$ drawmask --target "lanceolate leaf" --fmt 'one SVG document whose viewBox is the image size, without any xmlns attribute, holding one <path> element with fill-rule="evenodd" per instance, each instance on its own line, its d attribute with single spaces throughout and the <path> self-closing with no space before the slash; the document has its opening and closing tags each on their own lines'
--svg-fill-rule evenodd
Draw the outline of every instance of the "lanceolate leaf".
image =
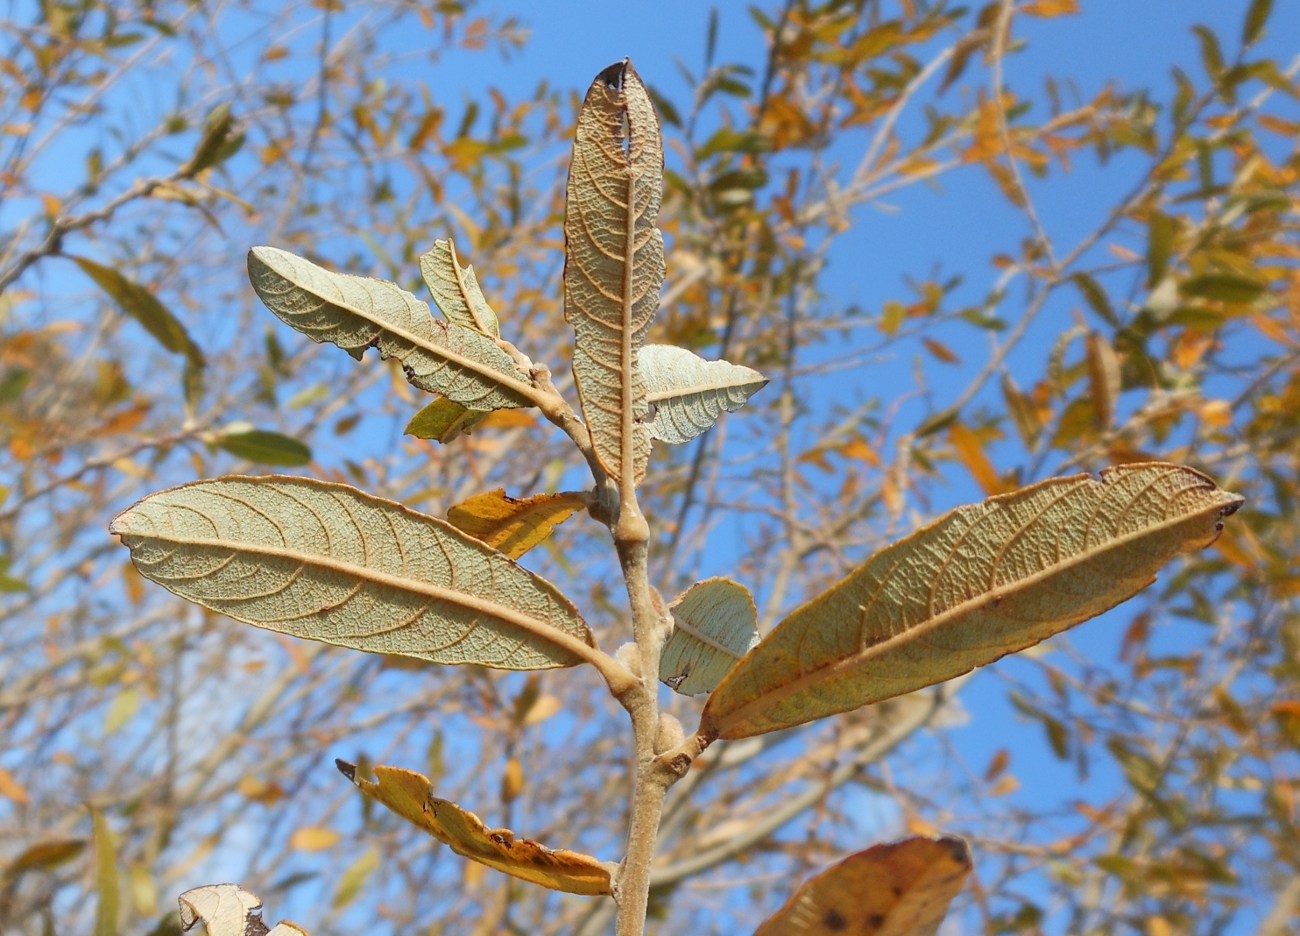
<svg viewBox="0 0 1300 936">
<path fill-rule="evenodd" d="M 499 336 L 499 324 L 496 315 L 484 298 L 472 266 L 460 267 L 454 245 L 450 239 L 436 241 L 433 249 L 419 257 L 422 276 L 438 307 L 449 321 L 478 331 L 493 337 Z"/>
<path fill-rule="evenodd" d="M 748 591 L 738 583 L 725 578 L 712 578 L 692 585 L 669 605 L 675 627 L 662 648 L 659 679 L 671 688 L 685 696 L 711 692 L 741 658 L 758 643 L 756 607 Z"/>
<path fill-rule="evenodd" d="M 743 407 L 747 399 L 769 382 L 759 372 L 723 361 L 706 361 L 688 350 L 666 345 L 648 345 L 640 351 L 639 365 L 648 393 L 648 402 L 657 409 L 648 425 L 653 438 L 673 444 L 685 443 L 703 433 L 715 423 L 723 411 L 734 412 Z"/>
<path fill-rule="evenodd" d="M 429 780 L 416 772 L 382 765 L 373 769 L 377 780 L 371 781 L 358 777 L 356 766 L 337 760 L 338 769 L 364 793 L 450 847 L 458 854 L 514 876 L 551 889 L 582 895 L 604 895 L 612 893 L 609 868 L 591 856 L 566 850 L 553 850 L 530 840 L 516 838 L 509 829 L 487 829 L 478 817 L 451 802 L 433 797 Z"/>
<path fill-rule="evenodd" d="M 402 362 L 408 380 L 415 386 L 476 409 L 488 410 L 529 405 L 532 389 L 509 356 L 487 336 L 467 327 L 433 318 L 426 304 L 394 284 L 374 279 L 330 272 L 304 259 L 273 247 L 254 247 L 247 258 L 251 284 L 268 308 L 287 324 L 318 342 L 333 342 L 359 360 L 368 347 L 377 347 L 384 358 L 395 358 Z"/>
<path fill-rule="evenodd" d="M 637 354 L 657 305 L 664 274 L 663 240 L 656 225 L 663 189 L 663 153 L 658 124 L 648 94 L 629 61 L 602 70 L 590 87 L 580 113 L 568 182 L 565 218 L 566 258 L 564 277 L 566 318 L 576 329 L 573 373 L 600 466 L 613 478 L 635 484 L 644 476 L 651 438 L 644 423 L 648 410 L 646 389 L 637 367 Z"/>
<path fill-rule="evenodd" d="M 224 431 L 217 437 L 216 444 L 222 449 L 236 456 L 259 464 L 286 467 L 294 467 L 308 464 L 312 457 L 311 449 L 300 441 L 273 431 L 253 429 L 235 431 Z"/>
<path fill-rule="evenodd" d="M 705 738 L 742 738 L 801 724 L 941 682 L 1034 644 L 1114 606 L 1153 582 L 1157 571 L 1179 552 L 1208 545 L 1221 529 L 1220 520 L 1243 504 L 1240 496 L 1219 490 L 1205 475 L 1181 466 L 1148 462 L 1104 470 L 1100 480 L 1085 475 L 1047 481 L 956 510 L 877 554 L 827 593 L 794 611 L 733 670 L 708 700 L 699 730 Z"/>
<path fill-rule="evenodd" d="M 963 840 L 953 837 L 932 838 L 914 837 L 890 844 L 878 845 L 847 858 L 806 882 L 775 915 L 758 928 L 754 936 L 935 936 L 953 899 L 961 892 L 971 867 L 970 851 Z"/>
<path fill-rule="evenodd" d="M 204 365 L 204 356 L 178 319 L 146 288 L 128 279 L 115 269 L 103 266 L 85 258 L 71 257 L 73 261 L 130 317 L 139 324 L 168 351 L 184 356 L 193 369 L 201 369 Z"/>
<path fill-rule="evenodd" d="M 501 488 L 472 497 L 448 510 L 448 521 L 454 526 L 513 559 L 517 559 L 529 550 L 549 537 L 554 528 L 585 507 L 587 502 L 583 495 L 571 492 L 535 495 L 521 500 L 510 497 Z"/>
<path fill-rule="evenodd" d="M 571 603 L 546 582 L 447 523 L 339 484 L 287 477 L 227 478 L 192 484 L 151 495 L 117 517 L 110 528 L 130 548 L 137 570 L 180 596 L 244 622 L 278 632 L 377 653 L 402 655 L 444 664 L 474 664 L 517 670 L 570 666 L 592 657 L 593 637 Z"/>
</svg>

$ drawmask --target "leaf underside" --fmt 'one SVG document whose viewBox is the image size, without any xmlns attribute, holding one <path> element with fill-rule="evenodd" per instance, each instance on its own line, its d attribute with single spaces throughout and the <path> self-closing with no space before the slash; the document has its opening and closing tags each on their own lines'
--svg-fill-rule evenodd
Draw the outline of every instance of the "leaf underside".
<svg viewBox="0 0 1300 936">
<path fill-rule="evenodd" d="M 551 585 L 446 522 L 339 484 L 287 477 L 230 477 L 192 484 L 151 495 L 117 517 L 110 528 L 129 547 L 137 569 L 148 578 L 184 598 L 244 622 L 281 633 L 376 653 L 396 654 L 444 664 L 475 664 L 518 671 L 575 665 L 593 638 L 573 605 Z"/>
<path fill-rule="evenodd" d="M 758 642 L 756 609 L 752 597 L 742 585 L 725 578 L 712 578 L 695 584 L 673 600 L 669 607 L 674 619 L 674 629 L 662 647 L 659 679 L 677 692 L 684 695 L 696 695 L 712 691 L 741 658 Z"/>
<path fill-rule="evenodd" d="M 706 738 L 736 739 L 790 727 L 939 683 L 1027 647 L 1113 607 L 1153 582 L 1157 571 L 1176 554 L 1211 543 L 1221 528 L 1220 520 L 1244 502 L 1194 470 L 1170 464 L 1131 464 L 1103 471 L 1100 480 L 1086 475 L 1052 480 L 956 510 L 879 553 L 829 591 L 794 611 L 733 669 L 707 702 L 699 731 Z"/>
<path fill-rule="evenodd" d="M 357 776 L 355 765 L 336 760 L 339 770 L 365 794 L 445 844 L 458 854 L 508 874 L 554 890 L 583 895 L 606 895 L 612 893 L 609 868 L 591 856 L 566 850 L 553 850 L 531 840 L 516 838 L 509 829 L 487 829 L 479 817 L 450 802 L 433 796 L 429 780 L 418 773 L 400 768 L 381 766 L 373 768 L 377 780 L 370 781 Z"/>
<path fill-rule="evenodd" d="M 769 382 L 763 375 L 749 368 L 724 361 L 706 361 L 687 349 L 664 345 L 648 345 L 639 352 L 639 367 L 647 389 L 647 401 L 656 408 L 648 427 L 652 438 L 672 444 L 685 443 L 707 431 L 720 417 L 723 412 L 734 412 L 742 408 L 750 397 Z"/>
<path fill-rule="evenodd" d="M 472 266 L 460 267 L 454 245 L 450 239 L 436 241 L 434 247 L 420 257 L 420 266 L 423 279 L 439 309 L 449 321 L 476 330 L 492 337 L 498 337 L 500 333 L 497 316 L 485 299 Z"/>
<path fill-rule="evenodd" d="M 288 325 L 317 342 L 334 343 L 359 360 L 368 347 L 377 347 L 382 357 L 400 360 L 410 384 L 474 409 L 491 410 L 529 405 L 530 386 L 516 368 L 510 356 L 489 337 L 463 325 L 432 318 L 428 305 L 391 282 L 332 272 L 290 253 L 273 247 L 255 247 L 248 253 L 249 280 L 267 308 Z"/>
<path fill-rule="evenodd" d="M 564 227 L 567 252 L 564 271 L 565 317 L 576 328 L 573 373 L 598 461 L 610 477 L 638 482 L 644 476 L 650 448 L 650 434 L 644 422 L 648 413 L 645 386 L 637 367 L 637 355 L 657 306 L 664 275 L 663 239 L 656 225 L 663 190 L 663 148 L 651 99 L 629 62 L 623 62 L 602 71 L 589 89 L 579 117 L 568 181 Z"/>
<path fill-rule="evenodd" d="M 262 901 L 255 895 L 234 884 L 196 886 L 178 897 L 180 929 L 185 932 L 202 923 L 209 936 L 307 936 L 306 931 L 292 923 L 281 922 L 268 931 L 262 920 Z"/>
<path fill-rule="evenodd" d="M 962 839 L 947 836 L 939 838 L 915 837 L 858 852 L 805 882 L 783 907 L 757 930 L 754 936 L 935 936 L 953 899 L 959 894 L 971 869 L 970 851 Z"/>
</svg>

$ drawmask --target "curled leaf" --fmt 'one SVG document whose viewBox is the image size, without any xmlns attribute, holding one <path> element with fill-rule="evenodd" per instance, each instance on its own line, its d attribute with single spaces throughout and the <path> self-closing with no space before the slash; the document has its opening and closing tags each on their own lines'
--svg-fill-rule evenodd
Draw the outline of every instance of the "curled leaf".
<svg viewBox="0 0 1300 936">
<path fill-rule="evenodd" d="M 564 277 L 565 317 L 576 329 L 573 372 L 598 461 L 610 477 L 635 484 L 644 476 L 650 448 L 646 388 L 637 366 L 637 356 L 658 303 L 665 268 L 662 236 L 656 225 L 663 189 L 663 149 L 653 104 L 630 62 L 624 61 L 601 71 L 589 89 L 580 112 L 568 181 L 564 226 L 566 246 Z"/>
<path fill-rule="evenodd" d="M 458 261 L 454 244 L 450 239 L 436 241 L 433 249 L 419 257 L 422 276 L 436 304 L 449 321 L 476 330 L 492 337 L 500 335 L 498 319 L 483 295 L 472 266 L 461 267 Z"/>
<path fill-rule="evenodd" d="M 395 358 L 401 362 L 408 379 L 415 387 L 440 394 L 470 408 L 489 410 L 530 405 L 533 390 L 508 354 L 489 337 L 470 328 L 433 318 L 426 304 L 391 282 L 331 272 L 293 254 L 271 247 L 254 247 L 247 256 L 250 281 L 267 308 L 287 324 L 318 342 L 332 342 L 359 360 L 368 347 L 378 347 L 382 358 Z"/>
<path fill-rule="evenodd" d="M 262 902 L 260 898 L 234 884 L 222 884 L 197 887 L 182 893 L 178 899 L 181 931 L 187 932 L 202 922 L 209 936 L 307 936 L 306 931 L 292 923 L 282 922 L 268 931 L 261 917 Z"/>
<path fill-rule="evenodd" d="M 581 494 L 569 492 L 535 495 L 521 500 L 509 497 L 502 488 L 472 497 L 448 510 L 448 521 L 454 526 L 513 559 L 518 559 L 529 550 L 549 537 L 553 529 L 586 506 L 586 498 Z"/>
<path fill-rule="evenodd" d="M 571 603 L 549 584 L 450 524 L 340 484 L 274 476 L 255 478 L 230 477 L 186 485 L 149 496 L 115 518 L 110 529 L 121 537 L 141 574 L 186 599 L 239 620 L 277 632 L 371 652 L 402 655 L 444 664 L 474 664 L 520 670 L 569 666 L 594 658 L 592 635 Z"/>
<path fill-rule="evenodd" d="M 968 847 L 960 838 L 947 836 L 939 838 L 913 837 L 895 843 L 878 845 L 850 856 L 804 883 L 783 907 L 757 930 L 754 936 L 935 936 L 951 903 L 963 887 L 972 865 Z"/>
<path fill-rule="evenodd" d="M 749 368 L 724 361 L 706 361 L 688 350 L 667 345 L 648 345 L 640 351 L 639 365 L 648 393 L 647 401 L 657 409 L 648 425 L 652 438 L 673 444 L 684 443 L 708 430 L 724 412 L 734 412 L 742 408 L 748 399 L 769 381 L 759 373 Z"/>
<path fill-rule="evenodd" d="M 711 578 L 693 585 L 668 605 L 674 620 L 673 630 L 663 646 L 660 662 L 660 680 L 680 694 L 693 695 L 711 692 L 744 655 L 758 643 L 756 610 L 752 597 L 742 585 L 725 578 Z"/>
<path fill-rule="evenodd" d="M 705 705 L 700 732 L 705 738 L 737 739 L 794 726 L 939 683 L 1032 645 L 1115 606 L 1154 581 L 1156 572 L 1178 553 L 1208 545 L 1219 533 L 1222 518 L 1238 510 L 1244 499 L 1219 489 L 1201 473 L 1169 463 L 1130 464 L 1103 471 L 1100 479 L 1085 475 L 1051 480 L 955 510 L 903 540 L 880 551 L 831 590 L 794 611 L 731 671 Z"/>
<path fill-rule="evenodd" d="M 551 889 L 582 895 L 603 895 L 611 893 L 609 867 L 591 856 L 566 850 L 553 850 L 531 840 L 517 838 L 507 829 L 488 829 L 477 816 L 448 801 L 433 797 L 428 779 L 412 771 L 386 766 L 374 767 L 375 782 L 358 777 L 355 765 L 337 760 L 337 768 L 364 793 L 445 844 L 458 854 L 508 874 Z"/>
</svg>

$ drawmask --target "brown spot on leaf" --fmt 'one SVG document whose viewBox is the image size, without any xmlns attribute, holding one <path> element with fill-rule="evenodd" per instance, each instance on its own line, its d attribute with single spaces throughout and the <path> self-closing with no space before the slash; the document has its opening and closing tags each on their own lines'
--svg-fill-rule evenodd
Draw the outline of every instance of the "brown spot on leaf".
<svg viewBox="0 0 1300 936">
<path fill-rule="evenodd" d="M 836 910 L 831 909 L 823 916 L 822 923 L 827 930 L 833 932 L 842 932 L 848 929 L 848 919 Z"/>
</svg>

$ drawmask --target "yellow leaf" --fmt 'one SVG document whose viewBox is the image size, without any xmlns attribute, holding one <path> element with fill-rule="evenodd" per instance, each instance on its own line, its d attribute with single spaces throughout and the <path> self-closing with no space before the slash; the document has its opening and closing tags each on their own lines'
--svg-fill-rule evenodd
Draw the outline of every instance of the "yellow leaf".
<svg viewBox="0 0 1300 936">
<path fill-rule="evenodd" d="M 361 892 L 379 866 L 379 853 L 373 846 L 358 857 L 343 873 L 336 888 L 331 907 L 336 910 L 351 904 Z"/>
<path fill-rule="evenodd" d="M 512 757 L 507 760 L 501 783 L 501 797 L 504 802 L 508 803 L 518 798 L 524 789 L 525 781 L 522 765 L 518 758 Z"/>
<path fill-rule="evenodd" d="M 1004 488 L 1000 477 L 990 461 L 979 438 L 969 429 L 960 423 L 954 423 L 949 430 L 949 436 L 958 457 L 987 496 L 1000 493 Z"/>
<path fill-rule="evenodd" d="M 1035 0 L 1020 7 L 1020 12 L 1028 15 L 1046 18 L 1051 18 L 1066 15 L 1073 15 L 1079 12 L 1078 0 Z"/>
<path fill-rule="evenodd" d="M 452 525 L 510 557 L 516 559 L 550 536 L 554 528 L 587 505 L 583 494 L 573 493 L 541 494 L 520 500 L 508 496 L 502 488 L 472 497 L 448 510 L 448 520 Z"/>
<path fill-rule="evenodd" d="M 539 725 L 558 712 L 565 706 L 558 696 L 546 695 L 537 700 L 528 710 L 528 714 L 524 716 L 524 727 L 529 728 L 535 725 Z"/>
<path fill-rule="evenodd" d="M 1085 475 L 1048 481 L 958 509 L 877 554 L 831 590 L 794 611 L 732 670 L 708 699 L 699 730 L 703 739 L 737 739 L 791 727 L 938 683 L 1028 647 L 1117 605 L 1154 581 L 1156 572 L 1178 553 L 1208 545 L 1218 536 L 1222 518 L 1238 510 L 1244 498 L 1219 490 L 1207 476 L 1179 465 L 1148 463 L 1106 469 L 1099 479 Z"/>
<path fill-rule="evenodd" d="M 323 827 L 304 827 L 296 830 L 290 838 L 289 845 L 293 850 L 308 852 L 317 852 L 330 849 L 340 841 L 341 835 L 337 831 Z"/>
<path fill-rule="evenodd" d="M 422 829 L 463 856 L 508 874 L 554 890 L 586 895 L 611 894 L 609 869 L 591 856 L 565 850 L 553 850 L 528 839 L 517 839 L 512 831 L 504 829 L 488 829 L 477 816 L 452 803 L 432 796 L 429 781 L 417 772 L 385 766 L 374 767 L 376 781 L 359 779 L 354 765 L 336 760 L 339 770 L 365 794 Z"/>
<path fill-rule="evenodd" d="M 972 864 L 966 842 L 954 837 L 928 838 L 915 836 L 896 843 L 878 845 L 849 857 L 806 882 L 775 915 L 762 924 L 754 936 L 935 936 L 953 898 L 961 891 Z"/>
<path fill-rule="evenodd" d="M 8 770 L 0 767 L 0 795 L 18 805 L 26 805 L 29 800 L 26 790 L 13 776 Z"/>
</svg>

